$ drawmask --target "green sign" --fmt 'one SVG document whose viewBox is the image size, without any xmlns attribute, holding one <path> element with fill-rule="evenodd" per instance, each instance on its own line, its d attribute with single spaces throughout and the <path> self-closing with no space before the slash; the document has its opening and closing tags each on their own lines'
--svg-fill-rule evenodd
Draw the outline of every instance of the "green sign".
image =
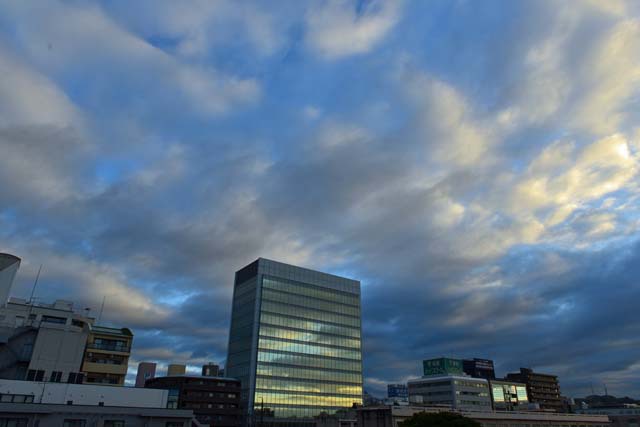
<svg viewBox="0 0 640 427">
<path fill-rule="evenodd" d="M 463 364 L 461 360 L 456 359 L 442 358 L 436 359 L 423 360 L 424 376 L 455 375 L 463 374 Z"/>
</svg>

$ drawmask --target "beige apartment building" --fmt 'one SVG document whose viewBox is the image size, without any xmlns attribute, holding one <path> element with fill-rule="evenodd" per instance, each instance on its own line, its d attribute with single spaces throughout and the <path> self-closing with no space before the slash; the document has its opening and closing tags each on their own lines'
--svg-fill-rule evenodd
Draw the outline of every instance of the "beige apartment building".
<svg viewBox="0 0 640 427">
<path fill-rule="evenodd" d="M 82 369 L 85 384 L 91 384 L 124 385 L 127 373 L 129 360 L 133 338 L 132 332 L 127 328 L 111 328 L 99 326 L 92 326 L 88 336 L 83 360 Z"/>
</svg>

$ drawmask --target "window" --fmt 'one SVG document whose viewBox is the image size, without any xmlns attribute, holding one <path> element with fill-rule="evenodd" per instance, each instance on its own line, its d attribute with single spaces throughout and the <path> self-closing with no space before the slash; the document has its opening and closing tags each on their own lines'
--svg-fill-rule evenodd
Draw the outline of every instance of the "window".
<svg viewBox="0 0 640 427">
<path fill-rule="evenodd" d="M 16 418 L 0 417 L 0 427 L 27 427 L 28 423 L 28 419 L 26 418 Z"/>
<path fill-rule="evenodd" d="M 182 422 L 177 422 L 173 421 L 171 422 L 167 422 L 165 423 L 165 427 L 184 427 L 184 423 Z"/>
<path fill-rule="evenodd" d="M 50 379 L 50 382 L 61 382 L 62 372 L 60 371 L 52 371 Z"/>
<path fill-rule="evenodd" d="M 103 426 L 106 427 L 125 427 L 125 421 L 121 420 L 105 420 Z"/>
<path fill-rule="evenodd" d="M 42 318 L 42 322 L 52 323 L 59 324 L 66 324 L 66 318 L 60 317 L 51 316 L 43 315 Z"/>
<path fill-rule="evenodd" d="M 29 381 L 43 381 L 45 371 L 43 370 L 32 370 L 32 369 L 27 372 L 27 378 L 25 378 Z"/>
<path fill-rule="evenodd" d="M 65 419 L 63 423 L 63 427 L 86 427 L 86 420 L 82 419 Z"/>
<path fill-rule="evenodd" d="M 82 384 L 84 379 L 84 374 L 80 373 L 76 373 L 70 372 L 68 378 L 67 383 Z"/>
</svg>

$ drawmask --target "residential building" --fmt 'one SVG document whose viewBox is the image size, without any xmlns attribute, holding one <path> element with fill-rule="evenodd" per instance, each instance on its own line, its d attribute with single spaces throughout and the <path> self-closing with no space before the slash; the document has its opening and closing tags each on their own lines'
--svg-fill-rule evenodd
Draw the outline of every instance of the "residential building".
<svg viewBox="0 0 640 427">
<path fill-rule="evenodd" d="M 84 376 L 84 382 L 88 384 L 95 384 L 124 385 L 125 380 L 128 368 L 128 364 L 133 336 L 132 332 L 127 328 L 111 328 L 99 326 L 91 326 L 87 341 L 82 368 Z"/>
<path fill-rule="evenodd" d="M 493 360 L 487 359 L 481 359 L 475 358 L 473 359 L 467 359 L 463 360 L 463 370 L 466 374 L 476 378 L 483 378 L 488 380 L 492 380 L 496 378 L 495 373 L 494 364 Z"/>
<path fill-rule="evenodd" d="M 240 401 L 240 381 L 228 378 L 193 376 L 168 376 L 149 379 L 146 383 L 147 388 L 168 390 L 169 398 L 167 407 L 193 410 L 194 416 L 202 423 L 209 424 L 213 426 L 236 427 L 240 425 L 241 418 Z"/>
<path fill-rule="evenodd" d="M 390 405 L 374 407 L 363 407 L 357 408 L 357 427 L 398 427 L 401 422 L 414 415 L 421 412 L 433 413 L 440 412 L 454 412 L 477 421 L 483 427 L 536 427 L 540 426 L 571 427 L 609 427 L 609 418 L 605 415 L 589 415 L 563 414 L 548 412 L 529 412 L 507 411 L 498 412 L 490 411 L 462 411 L 445 408 L 422 406 L 403 406 Z"/>
<path fill-rule="evenodd" d="M 21 261 L 20 258 L 10 254 L 0 253 L 0 307 L 4 306 L 8 300 L 13 282 Z"/>
<path fill-rule="evenodd" d="M 489 385 L 487 380 L 479 378 L 468 377 L 470 376 L 449 374 L 440 376 L 434 375 L 408 381 L 408 390 L 410 402 L 428 405 L 445 405 L 454 409 L 480 411 L 491 411 L 492 407 L 489 392 Z"/>
<path fill-rule="evenodd" d="M 504 378 L 507 380 L 526 384 L 528 397 L 530 402 L 539 404 L 541 409 L 552 410 L 562 413 L 564 406 L 563 399 L 560 393 L 560 389 L 557 376 L 553 375 L 537 373 L 528 368 L 521 368 L 519 373 L 510 373 Z"/>
<path fill-rule="evenodd" d="M 526 384 L 513 382 L 502 380 L 490 380 L 491 397 L 494 410 L 527 410 L 529 403 L 526 387 Z"/>
<path fill-rule="evenodd" d="M 185 375 L 186 373 L 186 365 L 182 364 L 169 364 L 168 367 L 167 372 L 167 376 L 176 376 Z"/>
<path fill-rule="evenodd" d="M 62 384 L 47 382 L 0 380 L 0 426 L 85 426 L 120 427 L 124 426 L 137 427 L 192 427 L 196 421 L 191 410 L 167 409 L 168 391 L 127 387 L 115 387 L 79 384 Z"/>
<path fill-rule="evenodd" d="M 141 388 L 145 387 L 146 381 L 150 379 L 155 377 L 157 367 L 156 363 L 148 362 L 139 362 L 137 370 L 135 387 Z"/>
<path fill-rule="evenodd" d="M 387 389 L 387 398 L 395 398 L 407 400 L 408 398 L 408 388 L 406 384 L 388 384 Z"/>
<path fill-rule="evenodd" d="M 362 369 L 360 303 L 360 285 L 358 281 L 261 258 L 235 273 L 234 293 L 227 362 L 225 369 L 227 376 L 241 380 L 244 423 L 258 422 L 271 425 L 288 422 L 292 425 L 307 425 L 313 422 L 312 418 L 323 413 L 332 414 L 341 409 L 362 403 Z"/>
<path fill-rule="evenodd" d="M 202 366 L 202 376 L 211 376 L 216 377 L 220 376 L 220 370 L 218 365 L 213 363 L 209 363 L 207 364 Z"/>
</svg>

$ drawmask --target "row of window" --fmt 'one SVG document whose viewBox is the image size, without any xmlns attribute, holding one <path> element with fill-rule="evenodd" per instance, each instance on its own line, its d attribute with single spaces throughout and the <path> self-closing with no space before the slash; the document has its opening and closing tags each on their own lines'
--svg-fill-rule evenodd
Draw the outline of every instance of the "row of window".
<svg viewBox="0 0 640 427">
<path fill-rule="evenodd" d="M 286 292 L 269 289 L 264 289 L 262 292 L 262 298 L 285 303 L 307 307 L 314 307 L 321 310 L 329 311 L 341 314 L 359 317 L 360 311 L 359 307 L 332 302 Z"/>
<path fill-rule="evenodd" d="M 309 394 L 319 394 L 349 397 L 356 397 L 360 398 L 362 395 L 362 387 L 357 385 L 349 384 L 321 383 L 314 381 L 294 381 L 264 377 L 258 377 L 256 380 L 256 388 L 265 391 L 277 390 L 291 392 L 297 392 Z"/>
<path fill-rule="evenodd" d="M 256 282 L 253 278 L 249 280 L 237 285 L 235 288 L 234 293 L 234 299 L 243 294 L 255 292 L 255 286 Z"/>
<path fill-rule="evenodd" d="M 317 406 L 309 407 L 293 407 L 271 404 L 268 408 L 265 407 L 263 412 L 265 416 L 261 416 L 261 408 L 260 401 L 257 401 L 254 407 L 255 416 L 257 420 L 267 420 L 271 417 L 280 418 L 311 418 L 316 417 L 322 413 L 333 414 L 340 409 L 345 409 L 342 407 L 330 407 L 332 406 L 322 407 Z"/>
<path fill-rule="evenodd" d="M 187 409 L 237 409 L 239 405 L 235 404 L 211 403 L 185 402 L 182 406 L 182 408 Z"/>
<path fill-rule="evenodd" d="M 362 384 L 362 376 L 360 372 L 346 371 L 332 371 L 325 368 L 319 369 L 299 368 L 295 368 L 288 366 L 281 366 L 268 364 L 263 362 L 259 362 L 257 367 L 256 374 L 258 375 L 280 377 L 294 379 L 325 381 L 344 383 L 358 384 Z"/>
<path fill-rule="evenodd" d="M 338 370 L 354 371 L 361 372 L 361 361 L 356 361 L 344 360 L 307 355 L 295 354 L 285 354 L 270 350 L 262 350 L 258 352 L 258 362 L 266 362 L 314 368 L 322 368 Z"/>
<path fill-rule="evenodd" d="M 194 391 L 188 391 L 183 395 L 187 398 L 205 398 L 209 397 L 211 398 L 215 397 L 218 398 L 233 399 L 237 398 L 237 394 L 235 393 L 208 392 Z"/>
<path fill-rule="evenodd" d="M 359 360 L 361 359 L 361 354 L 360 350 L 351 350 L 339 348 L 330 348 L 317 345 L 282 341 L 278 339 L 270 338 L 260 337 L 259 342 L 259 349 L 263 350 L 273 350 L 296 353 L 315 355 L 326 357 Z"/>
<path fill-rule="evenodd" d="M 325 323 L 317 320 L 311 320 L 287 317 L 286 315 L 270 313 L 263 311 L 260 317 L 261 324 L 267 324 L 318 332 L 356 338 L 360 338 L 360 329 L 357 327 L 351 327 Z"/>
<path fill-rule="evenodd" d="M 360 305 L 360 299 L 358 295 L 351 294 L 338 291 L 334 291 L 308 284 L 267 277 L 263 277 L 263 288 L 272 289 L 303 295 L 319 299 L 323 299 L 331 302 L 335 302 L 343 304 L 348 304 L 359 307 Z"/>
<path fill-rule="evenodd" d="M 45 370 L 35 370 L 31 369 L 27 371 L 26 380 L 29 381 L 44 381 L 45 377 Z M 83 373 L 74 373 L 72 372 L 68 374 L 66 383 L 82 384 L 84 377 Z M 52 371 L 49 378 L 49 382 L 62 382 L 62 371 Z"/>
<path fill-rule="evenodd" d="M 348 338 L 330 335 L 321 334 L 313 332 L 304 332 L 268 326 L 260 326 L 260 335 L 264 336 L 295 341 L 308 342 L 320 345 L 337 346 L 355 349 L 360 349 L 360 340 L 358 339 Z"/>
<path fill-rule="evenodd" d="M 263 391 L 256 390 L 254 402 L 264 402 L 265 409 L 273 404 L 292 406 L 300 405 L 309 406 L 322 406 L 345 407 L 352 407 L 353 403 L 362 404 L 362 397 L 349 397 L 327 396 L 309 394 L 305 394 L 293 392 Z"/>
<path fill-rule="evenodd" d="M 316 320 L 333 323 L 341 325 L 360 328 L 360 319 L 356 317 L 346 316 L 313 309 L 304 307 L 294 306 L 266 300 L 262 300 L 261 310 L 264 311 L 279 314 L 283 314 L 307 319 Z"/>
<path fill-rule="evenodd" d="M 33 403 L 34 399 L 33 395 L 10 394 L 0 394 L 0 402 L 5 403 Z"/>
</svg>

